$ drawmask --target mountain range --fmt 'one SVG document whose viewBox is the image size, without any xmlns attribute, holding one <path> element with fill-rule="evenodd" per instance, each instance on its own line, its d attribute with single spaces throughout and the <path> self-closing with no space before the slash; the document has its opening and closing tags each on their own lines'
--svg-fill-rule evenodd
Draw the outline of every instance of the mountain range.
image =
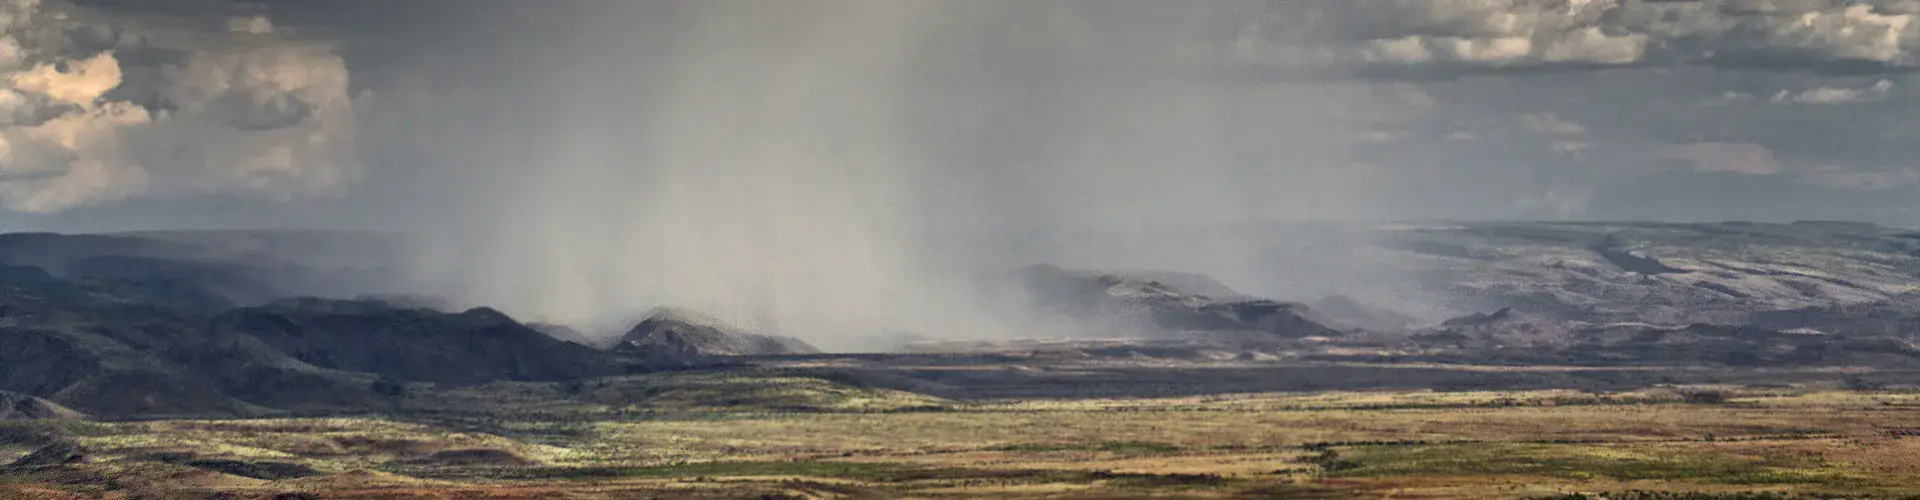
<svg viewBox="0 0 1920 500">
<path fill-rule="evenodd" d="M 1192 272 L 1079 270 L 1044 263 L 1021 268 L 1016 286 L 1037 310 L 1074 323 L 1090 335 L 1203 345 L 1209 359 L 1413 360 L 1479 364 L 1826 366 L 1908 366 L 1920 356 L 1920 232 L 1843 222 L 1674 224 L 1501 222 L 1396 225 L 1355 230 L 1407 268 L 1404 295 L 1438 305 L 1451 319 L 1425 318 L 1359 297 L 1339 295 L 1295 302 L 1253 296 Z M 0 388 L 9 418 L 224 416 L 231 417 L 394 410 L 409 391 L 504 382 L 568 382 L 748 362 L 756 356 L 814 356 L 820 351 L 802 340 L 756 332 L 691 310 L 659 307 L 619 336 L 586 335 L 566 325 L 524 323 L 486 306 L 456 310 L 433 298 L 405 294 L 382 281 L 397 246 L 377 234 L 324 232 L 216 231 L 82 235 L 0 234 Z"/>
</svg>

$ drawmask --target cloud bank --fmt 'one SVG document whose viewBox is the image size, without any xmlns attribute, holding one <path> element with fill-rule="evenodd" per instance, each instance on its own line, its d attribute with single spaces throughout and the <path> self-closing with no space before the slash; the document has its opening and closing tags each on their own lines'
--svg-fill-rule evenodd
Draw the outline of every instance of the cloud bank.
<svg viewBox="0 0 1920 500">
<path fill-rule="evenodd" d="M 112 24 L 92 24 L 88 12 L 63 3 L 11 0 L 0 6 L 0 136 L 0 204 L 17 211 L 47 213 L 139 196 L 163 196 L 193 192 L 243 190 L 279 197 L 319 193 L 338 188 L 355 176 L 353 109 L 344 61 L 324 44 L 272 39 L 271 23 L 261 16 L 237 21 L 230 37 L 214 34 L 188 38 L 177 33 L 147 31 L 136 17 L 116 18 Z"/>
<path fill-rule="evenodd" d="M 1332 36 L 1316 48 L 1321 60 L 1388 70 L 1407 65 L 1437 66 L 1457 70 L 1516 70 L 1547 67 L 1574 69 L 1647 64 L 1749 67 L 1766 69 L 1821 68 L 1836 70 L 1905 69 L 1917 64 L 1913 52 L 1920 42 L 1913 19 L 1920 10 L 1912 0 L 1717 0 L 1677 1 L 1569 0 L 1361 0 L 1335 3 L 1310 3 L 1315 15 L 1298 17 L 1302 23 L 1324 23 Z"/>
</svg>

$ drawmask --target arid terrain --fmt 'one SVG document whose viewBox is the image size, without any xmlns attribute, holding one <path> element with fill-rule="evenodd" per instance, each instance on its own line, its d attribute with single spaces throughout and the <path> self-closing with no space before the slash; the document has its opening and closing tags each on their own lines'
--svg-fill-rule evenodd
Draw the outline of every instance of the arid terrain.
<svg viewBox="0 0 1920 500">
<path fill-rule="evenodd" d="M 0 0 L 0 500 L 1225 499 L 1920 500 L 1920 0 Z"/>
<path fill-rule="evenodd" d="M 76 446 L 72 463 L 13 467 L 0 485 L 13 498 L 416 498 L 922 498 L 995 497 L 1106 498 L 1547 498 L 1578 493 L 1624 498 L 1904 498 L 1920 494 L 1920 397 L 1907 388 L 1848 390 L 1844 373 L 1750 374 L 1795 382 L 1759 384 L 1665 384 L 1630 390 L 1431 390 L 1380 386 L 1188 397 L 954 400 L 860 385 L 859 380 L 806 369 L 742 369 L 599 380 L 584 388 L 553 384 L 499 383 L 408 398 L 401 412 L 324 418 L 117 421 L 41 420 L 5 423 L 6 451 L 20 455 L 55 442 Z M 1541 381 L 1598 375 L 1567 368 L 1325 366 L 1411 380 L 1435 373 Z M 955 371 L 1050 370 L 993 363 L 937 367 Z M 1675 373 L 1680 378 L 1739 380 L 1749 373 Z M 1323 367 L 1272 363 L 1271 377 Z M 1054 376 L 1124 376 L 1083 366 Z M 1167 369 L 1206 378 L 1212 369 Z M 1168 383 L 1159 375 L 1140 384 Z"/>
<path fill-rule="evenodd" d="M 1201 275 L 1028 267 L 1017 283 L 1039 308 L 1104 335 L 1023 339 L 905 339 L 872 353 L 824 353 L 800 339 L 750 331 L 691 310 L 657 309 L 625 331 L 601 332 L 518 320 L 488 308 L 457 310 L 423 297 L 350 290 L 351 274 L 286 249 L 319 247 L 291 240 L 350 241 L 317 234 L 0 235 L 0 465 L 0 498 L 280 499 L 555 498 L 1920 498 L 1920 308 L 1910 308 L 1919 256 L 1909 233 L 1863 225 L 1569 225 L 1514 224 L 1392 230 L 1375 250 L 1418 254 L 1431 263 L 1411 287 L 1461 299 L 1449 319 L 1426 319 L 1348 297 L 1287 302 L 1248 296 Z"/>
</svg>

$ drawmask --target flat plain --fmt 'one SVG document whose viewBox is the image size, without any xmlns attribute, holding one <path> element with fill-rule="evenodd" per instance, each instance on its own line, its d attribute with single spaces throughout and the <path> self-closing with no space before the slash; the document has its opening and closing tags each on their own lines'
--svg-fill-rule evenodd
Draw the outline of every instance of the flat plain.
<svg viewBox="0 0 1920 500">
<path fill-rule="evenodd" d="M 752 366 L 598 379 L 583 383 L 498 383 L 454 388 L 410 387 L 405 409 L 394 413 L 235 420 L 17 421 L 3 424 L 6 456 L 23 455 L 50 442 L 68 442 L 86 451 L 81 462 L 14 469 L 0 478 L 0 498 L 189 498 L 342 499 L 484 498 L 1581 498 L 1920 498 L 1920 393 L 1897 386 L 1860 388 L 1859 374 L 1828 369 L 1803 372 L 1659 370 L 1638 388 L 1538 388 L 1455 390 L 1402 387 L 1398 377 L 1363 378 L 1344 387 L 1235 393 L 1222 386 L 1198 395 L 1154 396 L 1150 381 L 1105 380 L 1113 397 L 950 397 L 900 390 L 882 373 L 845 368 L 907 362 L 825 356 L 761 361 Z M 1582 381 L 1588 368 L 1454 366 L 1379 368 L 1414 376 L 1428 370 Z M 1142 368 L 1040 368 L 948 361 L 943 370 L 1044 371 L 1040 378 L 1113 377 Z M 957 395 L 1019 392 L 978 374 L 928 391 Z M 1286 374 L 1301 370 L 1365 368 L 1275 362 L 1236 366 L 1236 372 Z M 1216 375 L 1190 362 L 1153 378 Z"/>
</svg>

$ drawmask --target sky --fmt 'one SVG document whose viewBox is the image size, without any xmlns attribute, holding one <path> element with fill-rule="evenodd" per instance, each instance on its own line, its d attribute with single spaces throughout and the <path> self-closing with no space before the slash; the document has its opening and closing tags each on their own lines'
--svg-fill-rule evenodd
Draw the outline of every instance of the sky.
<svg viewBox="0 0 1920 500">
<path fill-rule="evenodd" d="M 901 327 L 884 309 L 929 312 L 958 299 L 918 292 L 920 282 L 961 282 L 973 267 L 1060 258 L 1145 267 L 1180 262 L 1230 275 L 1282 276 L 1265 251 L 1248 245 L 1171 243 L 1154 230 L 1308 220 L 1501 219 L 1763 220 L 1841 219 L 1920 227 L 1919 0 L 1616 0 L 1068 1 L 824 0 L 813 2 L 562 0 L 250 0 L 0 0 L 0 223 L 12 229 L 89 230 L 200 227 L 330 227 L 392 229 L 430 241 L 415 267 L 430 287 L 560 317 L 589 317 L 641 303 L 690 302 L 790 326 L 831 315 L 812 329 Z M 1004 234 L 1055 234 L 1038 243 Z M 1077 230 L 1121 237 L 1075 240 Z"/>
<path fill-rule="evenodd" d="M 900 82 L 899 86 L 946 87 L 912 99 L 970 102 L 952 127 L 994 127 L 993 132 L 959 131 L 952 147 L 997 150 L 986 171 L 1026 160 L 1006 136 L 1045 132 L 1047 118 L 1107 100 L 1161 103 L 1174 121 L 1186 110 L 1216 143 L 1164 147 L 1168 171 L 1199 149 L 1230 149 L 1260 190 L 1288 182 L 1360 193 L 1361 203 L 1270 204 L 1252 215 L 1266 217 L 1532 219 L 1857 219 L 1907 226 L 1920 223 L 1915 104 L 1920 0 L 1850 0 L 1415 0 L 1199 2 L 1165 5 L 1125 0 L 1116 2 L 1040 1 L 1021 6 L 926 5 L 951 21 L 918 21 L 917 35 L 878 34 L 951 51 L 919 72 L 942 81 Z M 458 186 L 417 158 L 464 137 L 505 134 L 455 129 L 504 118 L 457 118 L 445 109 L 532 117 L 555 110 L 516 110 L 502 99 L 551 100 L 505 79 L 559 87 L 564 76 L 514 74 L 620 64 L 581 44 L 646 45 L 645 37 L 593 33 L 689 13 L 670 2 L 562 1 L 547 9 L 494 0 L 473 2 L 8 0 L 0 12 L 0 71 L 9 72 L 0 201 L 18 225 L 107 226 L 186 224 L 170 214 L 193 213 L 205 224 L 243 225 L 284 220 L 326 225 L 362 225 L 388 211 L 367 204 L 403 204 L 436 185 Z M 1092 127 L 1076 127 L 1096 148 L 1120 148 Z M 850 15 L 833 23 L 901 22 Z"/>
</svg>

